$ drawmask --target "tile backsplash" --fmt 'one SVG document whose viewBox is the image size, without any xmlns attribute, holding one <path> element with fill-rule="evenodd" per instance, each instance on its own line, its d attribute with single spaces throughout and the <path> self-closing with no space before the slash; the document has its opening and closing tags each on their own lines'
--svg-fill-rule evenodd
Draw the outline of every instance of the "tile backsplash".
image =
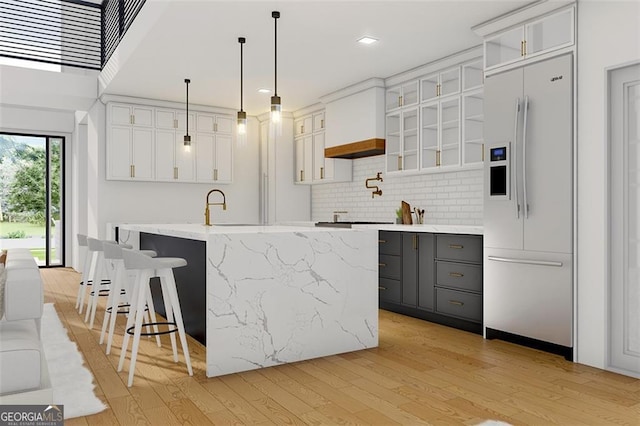
<svg viewBox="0 0 640 426">
<path fill-rule="evenodd" d="M 343 210 L 349 213 L 340 215 L 340 220 L 351 221 L 384 221 L 395 222 L 395 210 L 400 207 L 402 199 L 414 207 L 425 209 L 425 223 L 444 224 L 482 225 L 483 209 L 483 169 L 476 169 L 405 176 L 385 173 L 384 155 L 353 160 L 353 182 L 312 185 L 312 221 L 333 221 L 333 210 Z M 374 182 L 383 192 L 382 196 L 372 197 L 372 190 L 365 188 L 365 180 L 376 176 L 376 172 L 382 172 L 383 182 Z"/>
</svg>

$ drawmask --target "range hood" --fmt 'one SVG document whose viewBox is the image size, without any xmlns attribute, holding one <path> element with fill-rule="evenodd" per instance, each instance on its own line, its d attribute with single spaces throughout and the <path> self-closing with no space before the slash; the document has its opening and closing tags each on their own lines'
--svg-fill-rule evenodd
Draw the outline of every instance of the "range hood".
<svg viewBox="0 0 640 426">
<path fill-rule="evenodd" d="M 325 148 L 325 158 L 336 158 L 353 159 L 366 157 L 380 155 L 385 153 L 385 139 L 374 138 L 356 142 Z"/>
<path fill-rule="evenodd" d="M 327 125 L 325 133 L 325 158 L 354 159 L 385 154 L 385 95 L 384 80 L 377 78 L 373 78 L 319 98 L 325 105 L 325 116 Z"/>
</svg>

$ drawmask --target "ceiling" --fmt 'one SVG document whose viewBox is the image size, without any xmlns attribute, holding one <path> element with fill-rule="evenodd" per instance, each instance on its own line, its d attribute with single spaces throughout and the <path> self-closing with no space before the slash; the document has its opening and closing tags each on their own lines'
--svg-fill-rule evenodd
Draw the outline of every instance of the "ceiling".
<svg viewBox="0 0 640 426">
<path fill-rule="evenodd" d="M 244 47 L 244 109 L 250 115 L 258 115 L 269 110 L 269 94 L 258 93 L 257 88 L 274 88 L 274 20 L 271 16 L 272 9 L 282 12 L 277 24 L 278 38 L 278 94 L 282 99 L 283 111 L 293 111 L 317 103 L 322 96 L 372 77 L 385 78 L 480 44 L 482 39 L 470 30 L 472 26 L 528 4 L 531 0 L 367 1 L 242 1 L 190 0 L 148 0 L 144 7 L 153 7 L 154 1 L 164 1 L 164 11 L 154 25 L 148 28 L 132 56 L 119 67 L 104 89 L 103 93 L 185 102 L 185 78 L 191 78 L 189 89 L 190 103 L 239 109 L 240 103 L 240 55 L 239 36 L 247 37 Z M 380 41 L 371 45 L 363 45 L 355 41 L 365 35 L 375 37 Z M 122 43 L 128 42 L 126 34 Z"/>
</svg>

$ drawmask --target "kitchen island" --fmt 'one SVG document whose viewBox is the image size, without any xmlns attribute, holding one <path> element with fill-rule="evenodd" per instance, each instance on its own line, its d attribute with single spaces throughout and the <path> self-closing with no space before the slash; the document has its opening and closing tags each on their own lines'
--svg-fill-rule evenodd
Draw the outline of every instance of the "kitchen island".
<svg viewBox="0 0 640 426">
<path fill-rule="evenodd" d="M 371 229 L 344 229 L 285 226 L 207 226 L 196 224 L 174 224 L 158 225 L 124 224 L 119 226 L 120 233 L 139 232 L 140 248 L 154 248 L 161 255 L 188 257 L 195 256 L 196 280 L 179 276 L 180 267 L 175 270 L 179 295 L 184 316 L 199 310 L 188 305 L 187 300 L 205 300 L 204 315 L 197 315 L 205 329 L 207 376 L 211 377 L 378 346 L 378 231 Z"/>
</svg>

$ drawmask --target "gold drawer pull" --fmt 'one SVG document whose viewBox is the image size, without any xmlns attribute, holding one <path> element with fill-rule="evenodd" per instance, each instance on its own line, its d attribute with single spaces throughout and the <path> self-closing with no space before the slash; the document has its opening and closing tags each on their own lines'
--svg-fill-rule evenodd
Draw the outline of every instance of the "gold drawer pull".
<svg viewBox="0 0 640 426">
<path fill-rule="evenodd" d="M 385 243 L 388 241 L 380 239 L 377 241 L 380 243 Z"/>
<path fill-rule="evenodd" d="M 385 263 L 379 262 L 379 267 L 386 267 L 387 265 Z"/>
<path fill-rule="evenodd" d="M 450 244 L 449 247 L 451 249 L 462 249 L 464 248 L 463 245 L 455 244 Z"/>
<path fill-rule="evenodd" d="M 453 305 L 459 306 L 463 306 L 464 304 L 464 303 L 459 301 L 453 300 L 449 300 L 448 302 Z"/>
<path fill-rule="evenodd" d="M 451 277 L 459 278 L 464 276 L 464 274 L 456 272 L 450 272 L 449 275 Z"/>
<path fill-rule="evenodd" d="M 382 286 L 379 286 L 379 290 L 383 290 L 381 291 L 387 290 L 387 288 Z"/>
</svg>

